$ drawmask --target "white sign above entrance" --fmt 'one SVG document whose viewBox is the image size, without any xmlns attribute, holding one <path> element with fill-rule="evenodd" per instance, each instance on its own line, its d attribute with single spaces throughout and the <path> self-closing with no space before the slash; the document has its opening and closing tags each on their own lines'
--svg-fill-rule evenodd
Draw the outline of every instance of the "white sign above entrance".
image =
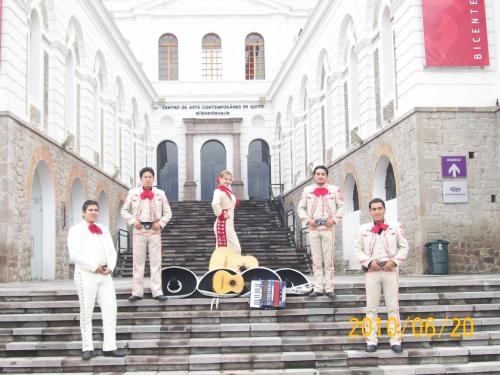
<svg viewBox="0 0 500 375">
<path fill-rule="evenodd" d="M 240 115 L 247 112 L 252 112 L 262 110 L 265 108 L 265 104 L 257 102 L 255 103 L 234 103 L 228 102 L 226 103 L 159 103 L 158 108 L 164 111 L 173 112 L 183 111 L 183 116 L 231 116 Z"/>
</svg>

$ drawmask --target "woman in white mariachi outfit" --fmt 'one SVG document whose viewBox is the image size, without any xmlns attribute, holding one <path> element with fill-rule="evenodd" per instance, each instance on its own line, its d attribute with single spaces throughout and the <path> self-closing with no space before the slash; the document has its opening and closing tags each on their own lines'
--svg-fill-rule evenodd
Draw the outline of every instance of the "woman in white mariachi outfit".
<svg viewBox="0 0 500 375">
<path fill-rule="evenodd" d="M 212 203 L 213 212 L 217 218 L 214 225 L 214 230 L 216 238 L 216 247 L 228 247 L 240 253 L 241 253 L 241 247 L 234 228 L 234 221 L 235 209 L 239 204 L 239 200 L 231 190 L 232 178 L 232 174 L 228 170 L 224 170 L 219 173 L 217 180 L 219 185 L 214 191 Z"/>
<path fill-rule="evenodd" d="M 82 340 L 82 360 L 89 360 L 93 355 L 94 348 L 93 343 L 92 317 L 96 299 L 101 309 L 103 325 L 103 355 L 113 357 L 122 357 L 126 354 L 117 350 L 116 339 L 116 329 L 117 307 L 115 290 L 111 275 L 116 264 L 117 255 L 108 227 L 96 223 L 99 213 L 98 201 L 88 200 L 83 203 L 83 220 L 70 228 L 68 235 L 68 245 L 70 260 L 75 264 L 74 279 L 80 305 L 80 325 Z"/>
</svg>

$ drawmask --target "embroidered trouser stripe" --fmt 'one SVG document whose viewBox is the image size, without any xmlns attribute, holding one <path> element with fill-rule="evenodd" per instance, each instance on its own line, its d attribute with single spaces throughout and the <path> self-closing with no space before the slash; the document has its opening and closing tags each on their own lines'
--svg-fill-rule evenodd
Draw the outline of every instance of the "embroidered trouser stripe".
<svg viewBox="0 0 500 375">
<path fill-rule="evenodd" d="M 216 238 L 216 247 L 226 246 L 240 253 L 241 253 L 241 247 L 237 236 L 234 227 L 234 223 L 233 219 L 223 219 L 223 225 L 224 232 L 219 235 L 219 226 L 222 225 L 220 222 L 221 219 L 218 218 L 214 225 L 214 231 Z M 220 244 L 225 243 L 225 246 Z"/>
<path fill-rule="evenodd" d="M 215 225 L 215 231 L 217 247 L 225 247 L 227 246 L 226 225 L 226 220 L 223 216 L 225 211 L 227 210 L 223 210 L 221 215 L 217 218 Z"/>
<path fill-rule="evenodd" d="M 80 309 L 80 325 L 82 340 L 82 351 L 94 350 L 92 320 L 93 312 L 96 300 L 101 309 L 101 314 L 103 326 L 103 350 L 114 350 L 117 348 L 116 343 L 116 325 L 117 309 L 115 289 L 111 275 L 103 275 L 75 268 L 74 279 L 79 299 Z"/>
</svg>

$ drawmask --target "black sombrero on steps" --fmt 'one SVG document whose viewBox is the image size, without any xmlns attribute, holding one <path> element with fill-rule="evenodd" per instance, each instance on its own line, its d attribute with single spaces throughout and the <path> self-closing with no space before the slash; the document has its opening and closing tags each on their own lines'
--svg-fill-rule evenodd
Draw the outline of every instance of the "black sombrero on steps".
<svg viewBox="0 0 500 375">
<path fill-rule="evenodd" d="M 184 298 L 190 296 L 196 291 L 197 283 L 197 276 L 190 270 L 184 267 L 170 266 L 162 269 L 162 285 L 163 295 L 164 295 L 170 298 Z"/>
<path fill-rule="evenodd" d="M 280 276 L 281 280 L 286 283 L 286 291 L 287 295 L 305 295 L 310 293 L 313 289 L 313 285 L 302 272 L 291 268 L 281 268 L 276 270 L 276 273 Z"/>
</svg>

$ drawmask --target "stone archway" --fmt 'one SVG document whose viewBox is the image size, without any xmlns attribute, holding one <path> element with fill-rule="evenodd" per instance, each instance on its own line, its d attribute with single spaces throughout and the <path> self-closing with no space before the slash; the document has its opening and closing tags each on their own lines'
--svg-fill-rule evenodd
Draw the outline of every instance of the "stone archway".
<svg viewBox="0 0 500 375">
<path fill-rule="evenodd" d="M 268 144 L 265 141 L 258 139 L 251 142 L 249 146 L 247 166 L 248 180 L 247 178 L 248 193 L 249 199 L 263 199 L 265 200 L 270 198 L 271 188 L 271 169 L 270 152 Z"/>
<path fill-rule="evenodd" d="M 226 151 L 224 145 L 220 142 L 216 140 L 209 140 L 202 145 L 200 152 L 200 167 L 201 201 L 208 201 L 212 199 L 214 190 L 217 186 L 216 179 L 219 173 L 227 168 L 226 155 Z"/>
<path fill-rule="evenodd" d="M 32 250 L 31 263 L 31 280 L 50 280 L 55 278 L 55 222 L 56 212 L 55 191 L 53 181 L 48 166 L 44 161 L 40 161 L 35 169 L 32 181 L 32 192 L 30 206 L 30 233 Z"/>
<path fill-rule="evenodd" d="M 78 223 L 82 220 L 82 206 L 85 199 L 85 194 L 82 182 L 79 178 L 75 178 L 72 185 L 71 189 L 70 200 L 70 204 L 69 227 Z"/>
<path fill-rule="evenodd" d="M 242 118 L 212 119 L 207 119 L 183 118 L 186 129 L 186 181 L 184 185 L 184 200 L 196 200 L 197 184 L 194 177 L 194 152 L 193 143 L 194 137 L 202 135 L 216 136 L 221 135 L 231 135 L 233 142 L 232 164 L 234 166 L 232 171 L 233 177 L 232 189 L 237 196 L 242 197 L 244 192 L 243 185 L 241 178 L 241 167 L 240 146 L 241 126 Z"/>
</svg>

